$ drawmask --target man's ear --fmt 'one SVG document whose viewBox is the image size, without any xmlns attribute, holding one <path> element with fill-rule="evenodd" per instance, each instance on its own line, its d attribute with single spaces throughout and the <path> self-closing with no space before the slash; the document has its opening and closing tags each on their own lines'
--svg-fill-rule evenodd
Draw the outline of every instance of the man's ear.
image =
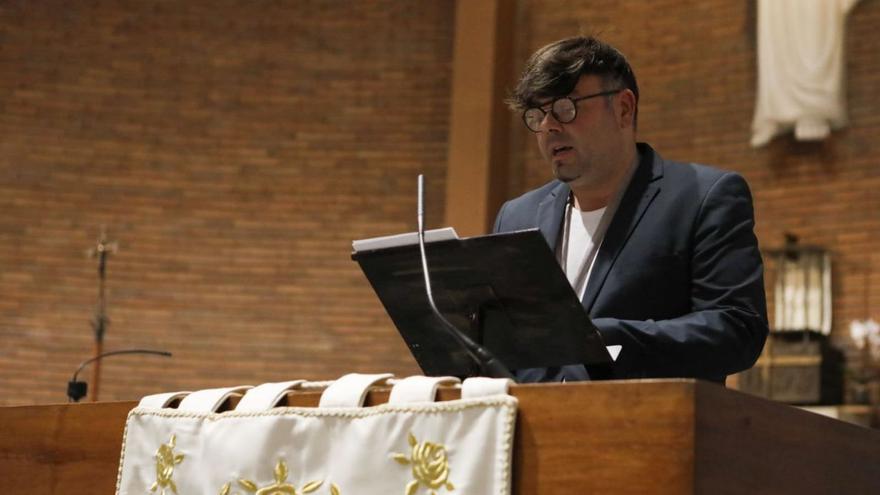
<svg viewBox="0 0 880 495">
<path fill-rule="evenodd" d="M 620 93 L 618 98 L 619 104 L 618 111 L 619 121 L 621 128 L 634 127 L 635 121 L 635 115 L 637 107 L 637 103 L 634 93 L 629 89 L 623 89 Z"/>
</svg>

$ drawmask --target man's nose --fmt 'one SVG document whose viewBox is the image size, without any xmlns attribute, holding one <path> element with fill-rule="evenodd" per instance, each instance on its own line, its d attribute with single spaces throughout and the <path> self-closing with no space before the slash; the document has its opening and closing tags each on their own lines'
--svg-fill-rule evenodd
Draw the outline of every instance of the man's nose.
<svg viewBox="0 0 880 495">
<path fill-rule="evenodd" d="M 548 111 L 544 115 L 539 128 L 541 132 L 560 132 L 562 128 L 562 124 L 555 117 L 552 112 Z"/>
</svg>

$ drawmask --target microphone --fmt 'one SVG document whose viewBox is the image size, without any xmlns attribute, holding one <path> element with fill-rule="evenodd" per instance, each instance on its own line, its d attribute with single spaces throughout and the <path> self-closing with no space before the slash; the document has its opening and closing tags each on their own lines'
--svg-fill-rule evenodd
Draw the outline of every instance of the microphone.
<svg viewBox="0 0 880 495">
<path fill-rule="evenodd" d="M 78 373 L 84 369 L 89 364 L 108 356 L 124 354 L 147 354 L 158 355 L 168 357 L 172 356 L 171 352 L 144 349 L 130 349 L 126 350 L 121 350 L 102 353 L 81 363 L 77 370 L 74 373 L 72 379 L 68 382 L 67 395 L 70 402 L 77 402 L 86 395 L 88 387 L 88 383 L 77 380 Z"/>
<path fill-rule="evenodd" d="M 424 232 L 424 175 L 418 174 L 418 206 L 417 210 L 418 222 L 418 234 L 422 268 L 428 302 L 433 313 L 443 324 L 449 335 L 460 345 L 479 368 L 481 375 L 494 378 L 505 378 L 514 379 L 512 373 L 485 347 L 475 342 L 466 334 L 453 325 L 438 309 L 433 298 L 425 247 Z"/>
</svg>

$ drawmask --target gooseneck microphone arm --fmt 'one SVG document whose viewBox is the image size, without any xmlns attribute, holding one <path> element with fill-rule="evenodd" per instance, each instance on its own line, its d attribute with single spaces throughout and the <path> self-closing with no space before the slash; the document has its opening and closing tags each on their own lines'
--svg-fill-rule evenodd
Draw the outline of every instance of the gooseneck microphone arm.
<svg viewBox="0 0 880 495">
<path fill-rule="evenodd" d="M 146 349 L 128 349 L 126 350 L 119 350 L 102 353 L 85 361 L 83 361 L 74 373 L 71 380 L 68 384 L 68 389 L 67 393 L 68 397 L 71 402 L 78 402 L 82 397 L 86 395 L 87 388 L 87 384 L 77 380 L 78 374 L 89 364 L 109 356 L 125 354 L 149 354 L 170 357 L 172 356 L 171 352 Z"/>
<path fill-rule="evenodd" d="M 418 234 L 422 268 L 428 302 L 433 312 L 441 322 L 449 334 L 467 353 L 472 360 L 479 366 L 481 375 L 496 378 L 504 378 L 515 379 L 511 373 L 489 350 L 473 341 L 469 336 L 456 327 L 438 310 L 433 297 L 425 248 L 424 231 L 424 178 L 421 173 L 418 177 Z"/>
</svg>

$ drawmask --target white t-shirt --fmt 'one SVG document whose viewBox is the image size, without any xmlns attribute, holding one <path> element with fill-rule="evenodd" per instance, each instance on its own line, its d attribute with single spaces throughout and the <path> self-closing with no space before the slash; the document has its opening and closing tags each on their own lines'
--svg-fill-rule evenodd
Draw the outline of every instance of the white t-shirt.
<svg viewBox="0 0 880 495">
<path fill-rule="evenodd" d="M 563 240 L 563 253 L 566 258 L 563 268 L 569 281 L 579 298 L 583 298 L 586 286 L 596 253 L 601 242 L 602 232 L 598 232 L 600 223 L 607 207 L 589 211 L 582 211 L 572 206 L 568 225 L 564 227 L 564 232 L 569 237 Z M 581 274 L 582 270 L 586 270 L 586 274 Z"/>
</svg>

